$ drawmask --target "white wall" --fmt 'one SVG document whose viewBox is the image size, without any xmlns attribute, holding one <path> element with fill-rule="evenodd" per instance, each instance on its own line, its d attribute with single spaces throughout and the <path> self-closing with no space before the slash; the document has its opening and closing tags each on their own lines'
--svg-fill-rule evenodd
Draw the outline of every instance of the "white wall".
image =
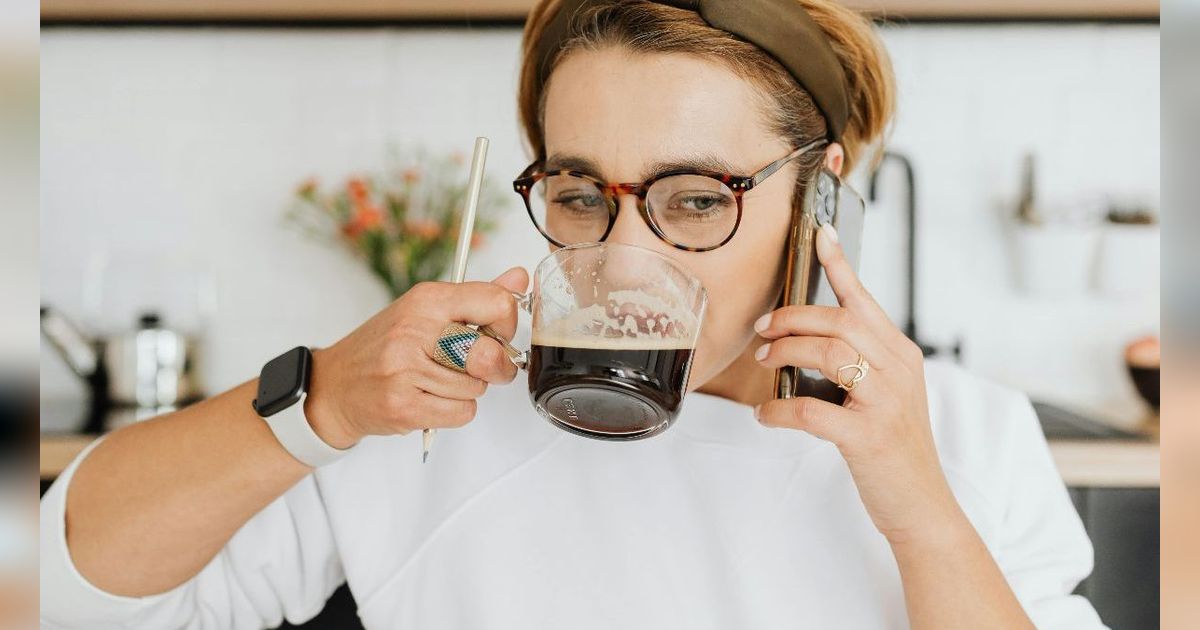
<svg viewBox="0 0 1200 630">
<path fill-rule="evenodd" d="M 89 269 L 102 251 L 178 259 L 208 269 L 216 279 L 217 309 L 208 323 L 206 376 L 215 390 L 252 376 L 263 361 L 290 344 L 328 344 L 380 307 L 387 298 L 355 261 L 282 228 L 280 216 L 295 183 L 311 173 L 329 180 L 379 165 L 388 142 L 419 143 L 435 149 L 468 151 L 476 134 L 492 138 L 488 171 L 502 186 L 524 166 L 513 99 L 519 36 L 517 29 L 455 30 L 354 30 L 48 29 L 42 36 L 42 128 L 41 253 L 43 301 L 82 314 Z M 891 146 L 916 161 L 923 238 L 920 315 L 927 336 L 936 342 L 962 337 L 967 365 L 997 379 L 1130 425 L 1142 411 L 1121 370 L 1119 350 L 1129 337 L 1158 329 L 1158 294 L 1118 301 L 1090 296 L 1050 300 L 1024 297 L 1013 289 L 1002 219 L 1016 192 L 1020 154 L 1031 148 L 1040 155 L 1042 190 L 1053 199 L 1098 199 L 1108 195 L 1158 200 L 1159 151 L 1158 28 L 1151 25 L 897 26 L 885 31 L 901 85 L 899 118 Z M 870 222 L 864 276 L 890 311 L 901 313 L 898 181 L 890 176 Z M 531 265 L 545 248 L 516 204 L 511 206 L 494 244 L 473 258 L 468 278 L 487 278 L 511 264 Z M 79 391 L 64 367 L 43 348 L 42 396 L 61 396 Z"/>
</svg>

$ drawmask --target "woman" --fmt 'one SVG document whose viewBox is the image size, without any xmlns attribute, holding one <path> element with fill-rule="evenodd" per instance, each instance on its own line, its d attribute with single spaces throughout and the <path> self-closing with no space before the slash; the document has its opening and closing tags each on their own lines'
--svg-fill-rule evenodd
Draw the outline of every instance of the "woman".
<svg viewBox="0 0 1200 630">
<path fill-rule="evenodd" d="M 597 185 L 618 208 L 606 240 L 660 251 L 689 269 L 709 289 L 710 305 L 680 420 L 654 439 L 617 445 L 578 438 L 549 426 L 532 410 L 499 343 L 484 336 L 471 345 L 463 374 L 434 361 L 434 344 L 449 322 L 487 324 L 509 339 L 517 326 L 513 292 L 529 283 L 525 270 L 511 269 L 490 283 L 421 284 L 330 348 L 314 351 L 303 417 L 319 442 L 308 451 L 274 431 L 254 411 L 255 381 L 184 410 L 117 431 L 79 456 L 43 499 L 43 620 L 48 627 L 255 628 L 309 619 L 343 580 L 348 582 L 367 628 L 935 628 L 1100 627 L 1089 603 L 1069 592 L 1090 571 L 1090 549 L 1025 397 L 942 364 L 924 364 L 920 351 L 895 328 L 853 274 L 831 229 L 822 230 L 817 251 L 842 306 L 776 308 L 790 211 L 814 168 L 848 171 L 883 133 L 892 112 L 893 90 L 889 63 L 867 21 L 829 0 L 637 2 L 542 0 L 526 24 L 520 94 L 522 121 L 536 159 L 527 174 L 570 169 L 600 182 L 641 182 L 668 168 L 748 175 L 786 156 L 792 159 L 744 195 L 744 220 L 720 247 L 682 249 L 655 235 L 635 196 Z M 842 407 L 809 398 L 772 400 L 772 371 L 785 364 L 816 369 L 835 380 L 839 366 L 869 365 Z M 446 428 L 428 465 L 415 458 L 417 433 L 426 427 Z"/>
</svg>

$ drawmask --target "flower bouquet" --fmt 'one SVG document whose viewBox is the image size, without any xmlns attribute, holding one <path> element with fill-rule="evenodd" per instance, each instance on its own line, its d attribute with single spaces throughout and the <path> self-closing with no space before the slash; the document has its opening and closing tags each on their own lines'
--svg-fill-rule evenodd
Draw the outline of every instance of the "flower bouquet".
<svg viewBox="0 0 1200 630">
<path fill-rule="evenodd" d="M 459 220 L 466 198 L 469 168 L 465 157 L 459 153 L 431 157 L 422 152 L 410 160 L 392 159 L 394 164 L 379 174 L 351 176 L 343 185 L 324 191 L 314 177 L 299 184 L 287 213 L 288 220 L 314 238 L 344 247 L 364 261 L 372 273 L 385 285 L 394 300 L 418 282 L 442 279 L 452 261 L 459 230 Z M 507 201 L 485 176 L 471 246 L 472 250 L 482 245 L 486 235 L 496 228 L 495 213 Z"/>
</svg>

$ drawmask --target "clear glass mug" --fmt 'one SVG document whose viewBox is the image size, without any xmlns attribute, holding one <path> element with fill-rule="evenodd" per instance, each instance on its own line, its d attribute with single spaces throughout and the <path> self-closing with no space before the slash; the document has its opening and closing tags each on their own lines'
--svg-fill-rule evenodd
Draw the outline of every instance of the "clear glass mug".
<svg viewBox="0 0 1200 630">
<path fill-rule="evenodd" d="M 648 249 L 616 243 L 584 243 L 558 249 L 541 261 L 535 269 L 530 292 L 516 297 L 520 306 L 532 315 L 531 348 L 525 352 L 517 350 L 484 325 L 479 331 L 500 341 L 516 365 L 527 371 L 530 398 L 537 411 L 553 424 L 575 434 L 602 440 L 636 440 L 660 434 L 675 421 L 684 396 L 708 297 L 700 281 L 668 257 Z"/>
</svg>

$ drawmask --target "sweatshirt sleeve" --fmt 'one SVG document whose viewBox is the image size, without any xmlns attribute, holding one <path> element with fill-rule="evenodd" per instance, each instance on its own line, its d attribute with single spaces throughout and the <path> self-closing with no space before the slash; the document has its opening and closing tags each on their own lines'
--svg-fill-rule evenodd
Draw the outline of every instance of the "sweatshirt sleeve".
<svg viewBox="0 0 1200 630">
<path fill-rule="evenodd" d="M 1033 407 L 1025 394 L 1006 389 L 1005 413 L 997 420 L 1005 426 L 1004 457 L 1007 461 L 1000 463 L 1008 481 L 1000 512 L 998 548 L 993 549 L 999 566 L 1036 627 L 1042 630 L 1085 630 L 1105 627 L 1087 598 L 1071 593 L 1093 569 L 1093 548 L 1054 462 Z"/>
<path fill-rule="evenodd" d="M 65 537 L 66 494 L 77 466 L 100 441 L 95 441 L 79 455 L 48 490 L 41 501 L 41 627 L 45 629 L 74 629 L 103 630 L 108 628 L 170 630 L 274 628 L 283 622 L 301 623 L 315 616 L 344 577 L 318 484 L 311 474 L 250 519 L 196 576 L 168 592 L 144 597 L 117 596 L 94 586 L 81 575 L 71 560 Z"/>
</svg>

